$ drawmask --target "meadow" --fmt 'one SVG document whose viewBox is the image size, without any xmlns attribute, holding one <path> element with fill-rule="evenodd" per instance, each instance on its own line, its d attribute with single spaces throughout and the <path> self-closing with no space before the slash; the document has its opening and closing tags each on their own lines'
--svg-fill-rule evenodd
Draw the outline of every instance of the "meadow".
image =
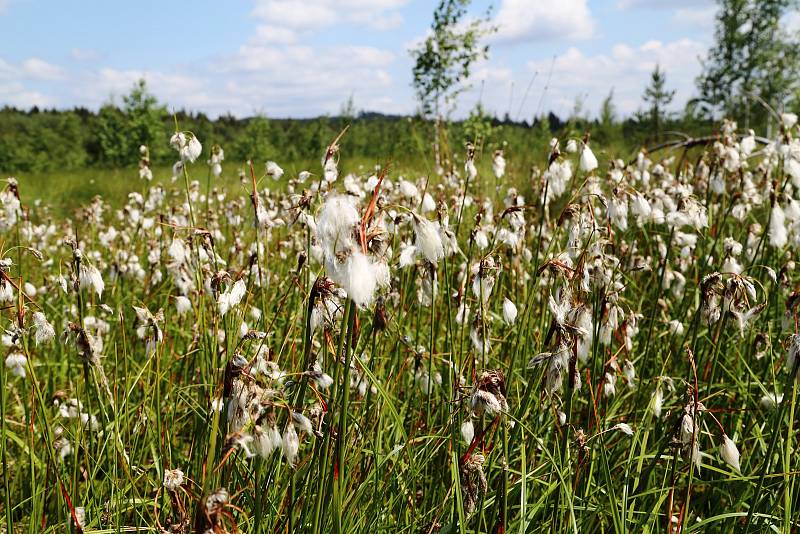
<svg viewBox="0 0 800 534">
<path fill-rule="evenodd" d="M 232 161 L 192 132 L 176 132 L 170 140 L 176 167 L 150 166 L 148 147 L 141 147 L 139 169 L 50 171 L 9 177 L 0 196 L 0 296 L 5 354 L 2 375 L 2 517 L 4 532 L 412 532 L 416 533 L 531 532 L 795 532 L 800 526 L 800 463 L 796 428 L 800 343 L 795 255 L 800 241 L 800 129 L 795 115 L 783 114 L 774 139 L 760 139 L 725 120 L 707 142 L 620 155 L 578 136 L 530 146 L 525 155 L 466 146 L 396 162 L 349 155 L 346 130 L 303 161 Z"/>
</svg>

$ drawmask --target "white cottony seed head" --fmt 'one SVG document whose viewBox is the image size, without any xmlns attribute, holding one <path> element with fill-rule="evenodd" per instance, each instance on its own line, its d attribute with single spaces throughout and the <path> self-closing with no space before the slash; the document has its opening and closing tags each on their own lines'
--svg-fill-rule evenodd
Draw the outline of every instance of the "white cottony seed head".
<svg viewBox="0 0 800 534">
<path fill-rule="evenodd" d="M 722 439 L 722 443 L 720 447 L 720 454 L 723 460 L 736 470 L 738 472 L 740 472 L 740 454 L 733 440 L 729 438 L 726 434 L 723 434 Z"/>
<path fill-rule="evenodd" d="M 510 300 L 507 297 L 503 302 L 503 318 L 506 324 L 512 324 L 515 322 L 518 313 L 516 305 Z"/>
</svg>

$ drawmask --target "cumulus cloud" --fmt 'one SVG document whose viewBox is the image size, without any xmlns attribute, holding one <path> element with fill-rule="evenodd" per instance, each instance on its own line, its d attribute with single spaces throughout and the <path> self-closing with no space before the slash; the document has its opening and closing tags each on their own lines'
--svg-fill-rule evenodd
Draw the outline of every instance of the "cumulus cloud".
<svg viewBox="0 0 800 534">
<path fill-rule="evenodd" d="M 23 73 L 28 77 L 36 80 L 49 81 L 55 81 L 65 79 L 65 73 L 61 68 L 38 58 L 31 58 L 22 62 L 21 68 Z"/>
<path fill-rule="evenodd" d="M 717 10 L 717 6 L 712 5 L 700 8 L 683 8 L 676 10 L 673 17 L 677 24 L 703 29 L 710 29 L 714 23 Z"/>
<path fill-rule="evenodd" d="M 684 7 L 701 7 L 713 3 L 713 0 L 671 0 L 667 1 L 661 0 L 617 0 L 616 5 L 617 9 L 623 10 L 634 9 L 674 9 Z"/>
<path fill-rule="evenodd" d="M 137 80 L 144 77 L 154 95 L 174 109 L 185 107 L 214 115 L 230 112 L 243 117 L 259 111 L 274 116 L 306 117 L 336 112 L 351 95 L 357 108 L 388 113 L 410 113 L 416 108 L 410 83 L 411 63 L 402 42 L 410 32 L 385 34 L 386 47 L 364 45 L 374 42 L 371 31 L 402 25 L 402 9 L 410 0 L 255 0 L 250 31 L 237 43 L 227 43 L 211 56 L 191 58 L 183 63 L 159 68 L 119 68 L 92 49 L 68 49 L 64 65 L 57 65 L 35 57 L 15 61 L 0 59 L 0 105 L 74 106 L 98 107 L 113 95 L 125 95 Z M 673 107 L 680 107 L 693 94 L 693 81 L 700 68 L 697 58 L 705 49 L 696 39 L 681 39 L 598 47 L 596 43 L 578 46 L 577 40 L 592 36 L 596 23 L 586 0 L 560 0 L 556 10 L 543 0 L 500 0 L 494 22 L 500 27 L 492 59 L 474 64 L 471 89 L 460 98 L 455 116 L 465 116 L 478 100 L 500 117 L 508 111 L 513 118 L 530 119 L 535 112 L 553 110 L 562 116 L 569 113 L 577 96 L 585 95 L 585 107 L 595 113 L 610 89 L 615 87 L 615 102 L 621 115 L 636 111 L 641 105 L 641 95 L 654 65 L 659 62 L 667 74 L 668 87 L 679 90 Z M 529 49 L 507 45 L 551 40 L 557 42 L 564 37 L 572 45 L 553 59 L 531 48 L 532 60 L 525 62 Z M 672 20 L 700 20 L 699 10 L 679 9 L 662 12 Z M 630 7 L 645 6 L 649 0 L 625 0 Z M 339 45 L 317 36 L 340 36 Z M 547 92 L 543 89 L 552 65 L 552 74 Z M 689 0 L 675 0 L 685 7 Z"/>
<path fill-rule="evenodd" d="M 251 42 L 261 44 L 291 44 L 297 42 L 297 36 L 296 32 L 288 28 L 266 24 L 257 25 L 255 36 L 251 39 Z"/>
<path fill-rule="evenodd" d="M 18 82 L 25 80 L 30 80 L 46 82 L 63 81 L 66 77 L 66 72 L 59 66 L 35 57 L 29 58 L 16 65 L 0 58 L 0 79 L 5 80 L 11 80 Z"/>
<path fill-rule="evenodd" d="M 355 95 L 357 104 L 364 106 L 367 101 L 378 102 L 380 97 L 388 92 L 393 81 L 388 69 L 394 61 L 394 54 L 378 48 L 365 46 L 338 46 L 321 49 L 306 45 L 266 46 L 245 45 L 240 48 L 235 56 L 227 58 L 216 67 L 227 79 L 236 79 L 237 83 L 226 84 L 225 90 L 233 93 L 244 102 L 258 101 L 269 104 L 272 109 L 281 109 L 284 114 L 293 113 L 303 115 L 334 112 L 351 94 Z"/>
<path fill-rule="evenodd" d="M 36 106 L 41 107 L 50 107 L 54 105 L 53 100 L 39 92 L 27 89 L 21 82 L 15 81 L 0 81 L 0 101 L 5 105 L 26 109 Z"/>
<path fill-rule="evenodd" d="M 98 51 L 91 49 L 76 48 L 72 48 L 70 52 L 70 57 L 77 61 L 94 61 L 100 59 L 101 55 Z"/>
<path fill-rule="evenodd" d="M 586 0 L 559 0 L 557 7 L 549 0 L 503 0 L 493 22 L 497 27 L 496 39 L 503 41 L 521 42 L 526 41 L 536 41 L 556 38 L 565 39 L 586 39 L 592 36 L 594 27 L 594 22 Z"/>
<path fill-rule="evenodd" d="M 367 27 L 376 30 L 384 30 L 401 24 L 403 19 L 397 9 L 407 4 L 409 0 L 258 0 L 252 12 L 253 16 L 275 26 L 286 27 L 301 31 L 308 31 L 345 22 Z"/>
<path fill-rule="evenodd" d="M 586 107 L 595 114 L 601 102 L 611 89 L 615 88 L 615 103 L 621 113 L 630 114 L 641 107 L 641 96 L 657 63 L 665 71 L 668 87 L 678 90 L 672 107 L 679 108 L 690 98 L 694 90 L 694 79 L 700 71 L 700 57 L 705 53 L 705 44 L 689 39 L 682 39 L 666 43 L 654 39 L 635 47 L 622 43 L 613 47 L 609 53 L 588 55 L 573 46 L 553 60 L 529 61 L 528 69 L 547 74 L 552 67 L 552 75 L 547 95 L 550 107 L 562 114 L 568 113 L 572 108 L 577 97 L 584 97 Z"/>
<path fill-rule="evenodd" d="M 321 31 L 329 31 L 334 26 L 340 31 L 385 31 L 400 26 L 404 20 L 399 10 L 410 0 L 256 0 L 251 16 L 259 21 L 255 31 L 236 51 L 216 61 L 213 69 L 226 78 L 221 90 L 239 100 L 235 111 L 247 113 L 253 109 L 242 110 L 242 106 L 253 106 L 254 101 L 269 108 L 271 113 L 306 116 L 314 114 L 336 112 L 343 101 L 353 94 L 359 107 L 378 103 L 397 112 L 397 102 L 389 103 L 385 95 L 392 80 L 390 72 L 395 61 L 395 54 L 373 46 L 320 45 L 313 38 Z"/>
</svg>

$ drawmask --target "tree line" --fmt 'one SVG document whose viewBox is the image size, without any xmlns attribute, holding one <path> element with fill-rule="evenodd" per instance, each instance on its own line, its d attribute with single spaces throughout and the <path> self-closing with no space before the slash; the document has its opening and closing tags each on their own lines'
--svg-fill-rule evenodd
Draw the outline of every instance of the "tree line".
<svg viewBox="0 0 800 534">
<path fill-rule="evenodd" d="M 107 104 L 95 111 L 84 108 L 66 110 L 33 108 L 24 110 L 8 107 L 0 109 L 0 171 L 7 174 L 85 168 L 117 168 L 137 165 L 140 145 L 147 145 L 153 165 L 172 165 L 175 157 L 167 142 L 177 122 L 182 130 L 192 131 L 209 146 L 222 145 L 228 162 L 255 161 L 303 162 L 321 152 L 345 126 L 349 128 L 342 142 L 344 153 L 375 162 L 429 159 L 433 151 L 430 140 L 435 138 L 435 121 L 421 116 L 397 116 L 371 112 L 357 112 L 343 108 L 346 113 L 307 119 L 280 119 L 261 116 L 242 118 L 226 115 L 212 118 L 200 112 L 179 111 L 172 114 L 148 92 L 145 82 L 140 80 L 122 100 L 121 105 Z M 645 112 L 623 119 L 617 119 L 610 94 L 596 120 L 577 108 L 570 117 L 560 117 L 551 111 L 529 122 L 488 115 L 479 105 L 465 120 L 449 121 L 443 126 L 453 152 L 458 153 L 466 142 L 474 142 L 488 154 L 499 147 L 516 156 L 534 159 L 545 154 L 531 154 L 538 147 L 544 152 L 551 137 L 581 136 L 588 131 L 594 140 L 623 151 L 632 151 L 654 142 L 652 114 Z M 689 116 L 659 116 L 655 120 L 666 121 L 663 128 L 699 132 L 709 124 Z"/>
</svg>

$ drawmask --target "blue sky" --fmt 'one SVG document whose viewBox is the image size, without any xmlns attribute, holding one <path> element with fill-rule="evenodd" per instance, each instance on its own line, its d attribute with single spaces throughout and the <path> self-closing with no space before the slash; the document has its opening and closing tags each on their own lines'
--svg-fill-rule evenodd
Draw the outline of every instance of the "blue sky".
<svg viewBox="0 0 800 534">
<path fill-rule="evenodd" d="M 336 112 L 351 94 L 358 109 L 407 114 L 415 109 L 408 49 L 424 37 L 430 23 L 434 0 L 279 0 L 170 2 L 147 0 L 133 2 L 33 0 L 0 0 L 0 30 L 4 44 L 0 51 L 0 105 L 66 107 L 78 105 L 96 108 L 111 97 L 125 94 L 135 80 L 144 76 L 157 97 L 174 108 L 184 107 L 216 115 L 227 112 L 240 116 L 262 113 L 274 117 L 304 117 Z M 490 59 L 475 67 L 471 90 L 464 94 L 455 115 L 462 115 L 479 101 L 499 115 L 509 111 L 512 118 L 529 119 L 540 109 L 568 115 L 580 97 L 588 114 L 596 114 L 600 103 L 613 87 L 619 112 L 626 115 L 641 107 L 640 97 L 653 66 L 659 62 L 667 73 L 668 85 L 678 90 L 674 107 L 681 107 L 693 94 L 693 82 L 713 35 L 714 2 L 708 0 L 494 0 L 492 17 L 499 30 L 491 39 Z M 473 0 L 472 14 L 482 14 L 490 4 L 489 0 Z M 543 88 L 552 69 L 548 90 Z"/>
</svg>

